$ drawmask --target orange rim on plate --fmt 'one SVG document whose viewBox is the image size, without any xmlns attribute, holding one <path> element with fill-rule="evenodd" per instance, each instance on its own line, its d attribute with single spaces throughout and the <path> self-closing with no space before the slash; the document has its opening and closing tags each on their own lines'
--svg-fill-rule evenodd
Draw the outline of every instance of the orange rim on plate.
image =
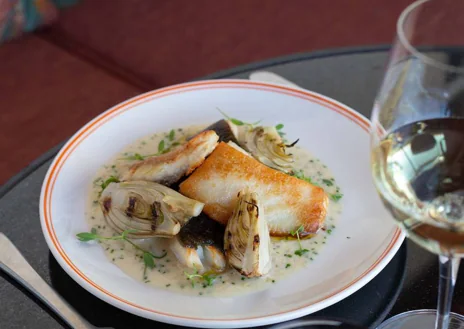
<svg viewBox="0 0 464 329">
<path fill-rule="evenodd" d="M 267 318 L 300 310 L 321 302 L 342 292 L 354 285 L 377 267 L 391 251 L 402 235 L 400 229 L 396 228 L 391 241 L 379 257 L 366 271 L 342 288 L 308 304 L 299 307 L 268 315 L 243 318 L 225 319 L 187 317 L 174 314 L 166 313 L 144 307 L 123 299 L 102 288 L 82 273 L 69 258 L 58 241 L 50 213 L 52 196 L 55 183 L 61 169 L 68 158 L 80 143 L 95 130 L 111 119 L 133 108 L 138 105 L 158 98 L 180 93 L 204 89 L 231 88 L 253 89 L 274 92 L 304 99 L 323 106 L 351 120 L 368 133 L 370 124 L 366 118 L 341 104 L 318 94 L 305 90 L 300 90 L 287 87 L 245 80 L 212 80 L 180 84 L 152 91 L 132 98 L 108 110 L 87 124 L 73 136 L 59 152 L 49 170 L 43 185 L 41 203 L 45 225 L 42 230 L 48 235 L 53 246 L 63 260 L 76 275 L 105 295 L 119 302 L 138 309 L 164 316 L 188 320 L 221 322 L 222 321 L 238 321 Z"/>
</svg>

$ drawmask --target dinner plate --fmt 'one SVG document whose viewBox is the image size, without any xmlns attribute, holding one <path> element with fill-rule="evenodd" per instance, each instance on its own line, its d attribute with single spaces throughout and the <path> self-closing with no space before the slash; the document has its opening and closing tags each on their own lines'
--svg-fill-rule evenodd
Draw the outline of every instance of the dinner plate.
<svg viewBox="0 0 464 329">
<path fill-rule="evenodd" d="M 99 298 L 121 309 L 146 318 L 179 325 L 201 327 L 249 327 L 274 323 L 306 315 L 331 305 L 355 292 L 377 275 L 387 264 L 398 250 L 404 237 L 382 205 L 372 184 L 369 165 L 369 121 L 358 113 L 337 101 L 313 92 L 283 86 L 244 80 L 213 80 L 181 84 L 149 92 L 130 99 L 106 111 L 81 128 L 63 147 L 48 170 L 41 192 L 40 211 L 42 229 L 51 252 L 66 272 L 84 288 Z M 147 134 L 193 124 L 208 124 L 221 118 L 217 108 L 244 121 L 253 122 L 262 119 L 265 126 L 283 123 L 289 140 L 300 138 L 299 144 L 329 166 L 344 194 L 341 200 L 343 209 L 335 230 L 318 257 L 305 268 L 277 282 L 268 289 L 228 298 L 215 298 L 206 296 L 189 296 L 164 289 L 148 286 L 128 276 L 106 258 L 99 244 L 84 244 L 76 240 L 75 233 L 89 230 L 84 214 L 89 188 L 96 171 L 126 145 Z"/>
</svg>

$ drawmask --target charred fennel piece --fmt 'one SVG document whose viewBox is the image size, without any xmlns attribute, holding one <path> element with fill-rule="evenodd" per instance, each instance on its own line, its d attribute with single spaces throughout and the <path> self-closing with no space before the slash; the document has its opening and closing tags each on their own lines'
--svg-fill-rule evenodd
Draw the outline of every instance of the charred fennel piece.
<svg viewBox="0 0 464 329">
<path fill-rule="evenodd" d="M 190 199 L 175 191 L 163 185 L 155 183 L 142 181 L 130 181 L 132 182 L 110 183 L 102 193 L 99 202 L 106 221 L 116 232 L 121 233 L 126 231 L 129 238 L 166 237 L 174 237 L 180 230 L 191 218 L 199 215 L 203 208 L 204 204 L 200 202 Z"/>
<path fill-rule="evenodd" d="M 285 144 L 275 127 L 265 127 L 259 126 L 257 127 L 247 126 L 237 127 L 236 137 L 240 145 L 256 159 L 262 163 L 270 167 L 281 171 L 287 173 L 291 172 L 294 161 L 293 155 L 287 152 L 287 149 L 293 147 L 297 141 L 289 145 Z"/>
<path fill-rule="evenodd" d="M 255 124 L 248 124 L 236 119 L 231 118 L 226 115 L 226 120 L 217 121 L 206 129 L 216 131 L 219 137 L 219 141 L 227 142 L 232 142 L 238 145 L 251 154 L 256 159 L 262 163 L 270 167 L 287 173 L 291 172 L 294 161 L 292 154 L 287 152 L 287 149 L 294 146 L 297 143 L 295 142 L 287 146 L 282 138 L 281 128 L 283 128 L 282 124 L 271 127 L 256 126 Z"/>
<path fill-rule="evenodd" d="M 168 254 L 165 252 L 161 255 L 156 255 L 149 251 L 142 248 L 133 242 L 128 238 L 128 235 L 135 232 L 129 230 L 125 231 L 120 235 L 108 237 L 101 236 L 97 234 L 95 229 L 92 229 L 91 232 L 82 232 L 75 235 L 80 241 L 84 242 L 95 241 L 122 240 L 132 245 L 136 249 L 143 253 L 143 259 L 145 267 L 152 268 L 155 266 L 154 259 L 162 259 Z"/>
<path fill-rule="evenodd" d="M 271 242 L 268 227 L 261 208 L 260 207 L 256 193 L 240 192 L 238 196 L 238 201 L 233 213 L 227 224 L 224 237 L 224 247 L 226 256 L 229 264 L 244 276 L 249 277 L 258 277 L 267 274 L 271 268 Z"/>
</svg>

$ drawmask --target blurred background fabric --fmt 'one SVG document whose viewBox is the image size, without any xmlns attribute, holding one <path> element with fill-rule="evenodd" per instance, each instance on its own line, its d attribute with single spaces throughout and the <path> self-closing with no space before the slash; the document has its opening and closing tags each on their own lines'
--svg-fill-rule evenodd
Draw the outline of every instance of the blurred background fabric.
<svg viewBox="0 0 464 329">
<path fill-rule="evenodd" d="M 49 24 L 55 20 L 58 14 L 58 9 L 66 7 L 74 4 L 79 0 L 0 0 L 0 43 L 14 38 L 26 32 L 30 32 L 41 26 Z"/>
<path fill-rule="evenodd" d="M 394 38 L 396 20 L 402 10 L 413 1 L 407 0 L 226 0 L 220 1 L 208 0 L 0 0 L 1 41 L 0 50 L 0 155 L 0 185 L 46 151 L 69 137 L 90 119 L 121 101 L 146 91 L 193 79 L 236 66 L 290 54 L 342 47 L 352 47 L 391 43 Z"/>
</svg>

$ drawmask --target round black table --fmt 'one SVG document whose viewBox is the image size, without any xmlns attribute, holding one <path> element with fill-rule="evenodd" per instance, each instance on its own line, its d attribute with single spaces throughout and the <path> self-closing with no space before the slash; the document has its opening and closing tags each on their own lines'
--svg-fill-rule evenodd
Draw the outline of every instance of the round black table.
<svg viewBox="0 0 464 329">
<path fill-rule="evenodd" d="M 53 158 L 61 145 L 58 145 L 35 161 L 28 167 L 5 184 L 0 190 L 0 231 L 8 236 L 42 277 L 50 284 L 77 310 L 93 325 L 119 328 L 181 328 L 175 326 L 149 321 L 119 310 L 101 301 L 76 284 L 60 267 L 48 250 L 40 228 L 38 206 L 41 185 L 46 172 Z M 265 70 L 274 72 L 308 89 L 331 97 L 344 103 L 365 115 L 369 115 L 376 91 L 381 81 L 388 55 L 389 47 L 381 47 L 327 51 L 295 55 L 285 57 L 248 65 L 207 76 L 201 79 L 238 78 L 247 79 L 250 73 L 257 70 Z M 341 318 L 373 329 L 386 317 L 409 310 L 423 308 L 436 308 L 438 274 L 437 257 L 406 241 L 397 254 L 382 272 L 363 288 L 349 297 L 334 305 L 307 317 L 326 316 Z M 64 325 L 52 317 L 32 295 L 20 293 L 22 289 L 4 274 L 0 274 L 0 328 L 9 329 L 21 328 L 36 329 L 64 328 Z M 458 278 L 453 307 L 454 312 L 464 313 L 464 281 Z M 444 55 L 454 56 L 454 49 L 442 49 Z"/>
</svg>

